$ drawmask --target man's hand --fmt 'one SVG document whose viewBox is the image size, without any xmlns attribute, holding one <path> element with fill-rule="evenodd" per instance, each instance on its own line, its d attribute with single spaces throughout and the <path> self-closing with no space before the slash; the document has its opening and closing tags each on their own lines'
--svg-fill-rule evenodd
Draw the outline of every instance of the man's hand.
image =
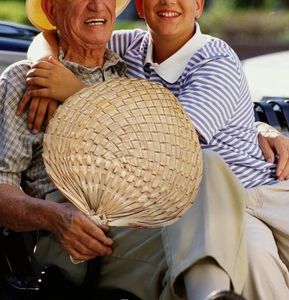
<svg viewBox="0 0 289 300">
<path fill-rule="evenodd" d="M 17 111 L 16 113 L 19 117 L 25 110 L 28 105 L 29 107 L 28 116 L 27 120 L 28 124 L 27 123 L 28 128 L 32 130 L 33 133 L 37 134 L 41 129 L 45 122 L 48 122 L 53 116 L 59 104 L 59 102 L 55 100 L 47 98 L 31 98 L 29 92 L 34 88 L 38 89 L 35 85 L 35 87 L 31 86 L 26 91 L 18 105 Z"/>
<path fill-rule="evenodd" d="M 51 230 L 55 235 L 57 240 L 72 258 L 79 261 L 91 259 L 98 256 L 110 255 L 112 252 L 111 247 L 113 243 L 112 239 L 107 237 L 108 228 L 104 226 L 98 226 L 95 224 L 79 210 L 70 203 L 64 203 L 62 204 L 58 204 L 55 217 L 53 217 L 53 222 L 51 226 Z"/>
<path fill-rule="evenodd" d="M 277 154 L 278 160 L 276 172 L 276 175 L 279 180 L 285 180 L 289 179 L 289 138 L 279 133 L 279 134 L 272 137 L 268 136 L 266 137 L 261 134 L 258 135 L 259 145 L 262 151 L 264 156 L 267 161 L 273 163 Z"/>
</svg>

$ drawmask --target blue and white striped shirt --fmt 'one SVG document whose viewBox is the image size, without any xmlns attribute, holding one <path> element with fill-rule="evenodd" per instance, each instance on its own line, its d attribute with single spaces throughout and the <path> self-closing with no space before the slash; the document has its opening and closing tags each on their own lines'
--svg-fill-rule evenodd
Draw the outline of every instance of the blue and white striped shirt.
<svg viewBox="0 0 289 300">
<path fill-rule="evenodd" d="M 109 48 L 118 53 L 127 65 L 127 75 L 130 77 L 145 78 L 161 84 L 173 92 L 185 109 L 201 137 L 200 141 L 203 148 L 209 148 L 220 154 L 227 164 L 238 177 L 246 188 L 267 184 L 276 183 L 275 174 L 276 165 L 266 162 L 258 145 L 257 133 L 254 123 L 254 116 L 252 103 L 246 80 L 239 59 L 232 49 L 222 40 L 202 34 L 197 24 L 196 34 L 181 49 L 168 59 L 159 65 L 152 62 L 152 45 L 148 31 L 138 30 L 140 29 L 115 31 L 109 44 Z"/>
</svg>

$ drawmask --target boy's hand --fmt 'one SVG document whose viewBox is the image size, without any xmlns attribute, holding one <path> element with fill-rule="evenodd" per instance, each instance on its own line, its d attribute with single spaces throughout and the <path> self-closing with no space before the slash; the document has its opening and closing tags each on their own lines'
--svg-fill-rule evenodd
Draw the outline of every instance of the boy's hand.
<svg viewBox="0 0 289 300">
<path fill-rule="evenodd" d="M 52 57 L 50 57 L 45 60 L 37 62 L 33 65 L 31 70 L 27 73 L 27 81 L 28 87 L 20 102 L 16 113 L 19 117 L 29 105 L 28 120 L 28 128 L 32 130 L 34 133 L 38 133 L 44 124 L 51 119 L 60 102 L 62 102 L 68 97 L 72 95 L 84 87 L 86 85 L 76 78 L 73 73 Z"/>
<path fill-rule="evenodd" d="M 52 56 L 48 58 L 48 61 L 40 61 L 35 63 L 27 74 L 26 83 L 27 81 L 28 86 L 38 86 L 38 89 L 34 89 L 29 91 L 29 95 L 32 97 L 38 97 L 49 98 L 54 99 L 58 101 L 63 102 L 70 96 L 82 89 L 86 85 L 77 78 L 70 70 L 66 68 L 63 64 L 56 60 Z"/>
</svg>

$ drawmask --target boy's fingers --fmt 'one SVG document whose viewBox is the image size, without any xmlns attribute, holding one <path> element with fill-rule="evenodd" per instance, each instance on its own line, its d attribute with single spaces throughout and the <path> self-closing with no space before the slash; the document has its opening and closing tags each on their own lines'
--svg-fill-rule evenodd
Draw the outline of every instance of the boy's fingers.
<svg viewBox="0 0 289 300">
<path fill-rule="evenodd" d="M 51 70 L 35 69 L 31 69 L 27 74 L 26 79 L 26 83 L 28 79 L 36 77 L 40 77 L 48 79 L 52 76 L 51 74 Z"/>
<path fill-rule="evenodd" d="M 47 70 L 51 69 L 51 63 L 49 61 L 45 61 L 41 60 L 42 61 L 37 61 L 32 65 L 32 69 L 45 69 Z"/>
<path fill-rule="evenodd" d="M 51 64 L 56 65 L 64 66 L 63 65 L 63 64 L 57 60 L 52 56 L 49 56 L 48 60 Z"/>
<path fill-rule="evenodd" d="M 49 81 L 48 80 L 50 79 L 39 77 L 28 77 L 26 80 L 26 81 L 29 86 L 31 85 L 41 87 L 47 87 Z"/>
</svg>

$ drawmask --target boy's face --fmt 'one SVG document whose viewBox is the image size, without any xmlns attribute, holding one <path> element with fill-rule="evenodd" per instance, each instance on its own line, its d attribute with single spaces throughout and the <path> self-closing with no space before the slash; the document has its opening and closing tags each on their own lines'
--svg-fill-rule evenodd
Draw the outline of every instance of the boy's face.
<svg viewBox="0 0 289 300">
<path fill-rule="evenodd" d="M 139 15 L 145 19 L 153 38 L 176 39 L 187 40 L 194 34 L 195 19 L 200 17 L 203 9 L 204 0 L 136 0 L 138 8 Z"/>
</svg>

